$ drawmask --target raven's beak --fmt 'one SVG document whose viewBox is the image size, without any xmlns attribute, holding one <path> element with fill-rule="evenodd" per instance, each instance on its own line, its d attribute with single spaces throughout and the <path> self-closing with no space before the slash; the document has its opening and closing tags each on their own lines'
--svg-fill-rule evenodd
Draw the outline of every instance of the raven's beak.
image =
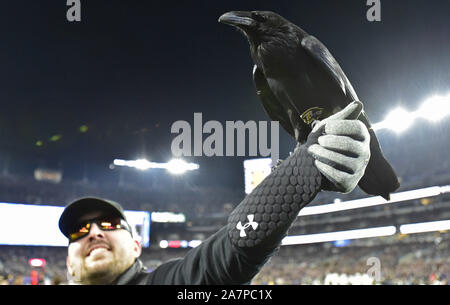
<svg viewBox="0 0 450 305">
<path fill-rule="evenodd" d="M 251 26 L 255 24 L 255 19 L 254 21 L 251 17 L 251 13 L 250 12 L 242 11 L 231 11 L 233 12 L 228 12 L 219 17 L 219 22 L 225 24 L 231 25 L 239 28 Z"/>
</svg>

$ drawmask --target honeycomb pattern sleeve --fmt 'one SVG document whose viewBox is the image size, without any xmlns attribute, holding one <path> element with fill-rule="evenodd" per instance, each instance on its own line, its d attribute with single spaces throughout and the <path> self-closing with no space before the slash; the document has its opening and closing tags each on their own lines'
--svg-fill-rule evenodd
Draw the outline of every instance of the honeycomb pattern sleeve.
<svg viewBox="0 0 450 305">
<path fill-rule="evenodd" d="M 228 219 L 228 234 L 233 245 L 248 252 L 254 250 L 259 252 L 263 250 L 260 254 L 272 252 L 279 247 L 289 228 L 301 209 L 313 200 L 320 190 L 324 178 L 314 164 L 314 158 L 306 151 L 310 145 L 317 143 L 317 139 L 322 133 L 322 128 L 316 132 L 310 134 L 306 143 L 297 147 L 293 153 L 276 168 L 233 210 Z"/>
</svg>

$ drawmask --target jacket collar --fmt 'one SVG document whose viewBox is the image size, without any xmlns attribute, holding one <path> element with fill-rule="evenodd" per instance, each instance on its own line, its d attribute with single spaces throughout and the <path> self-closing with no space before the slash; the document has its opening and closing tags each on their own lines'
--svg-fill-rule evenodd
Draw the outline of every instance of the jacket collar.
<svg viewBox="0 0 450 305">
<path fill-rule="evenodd" d="M 115 285 L 124 285 L 137 284 L 135 283 L 139 275 L 146 272 L 147 268 L 143 265 L 142 261 L 138 259 L 136 259 L 135 263 L 116 279 L 112 284 Z"/>
</svg>

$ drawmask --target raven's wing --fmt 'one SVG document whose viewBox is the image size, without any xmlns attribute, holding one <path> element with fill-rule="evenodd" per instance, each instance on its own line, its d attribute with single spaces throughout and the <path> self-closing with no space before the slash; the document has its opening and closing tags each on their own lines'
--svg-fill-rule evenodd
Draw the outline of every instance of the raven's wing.
<svg viewBox="0 0 450 305">
<path fill-rule="evenodd" d="M 371 156 L 364 175 L 358 184 L 362 190 L 371 195 L 380 195 L 389 200 L 390 193 L 395 191 L 400 186 L 394 170 L 389 163 L 384 157 L 375 133 L 371 127 L 371 123 L 363 110 L 359 118 L 368 128 L 371 138 L 370 142 Z M 323 69 L 328 75 L 332 77 L 342 90 L 349 101 L 358 100 L 357 94 L 340 66 L 332 55 L 324 45 L 319 40 L 312 36 L 306 36 L 301 42 L 302 47 L 307 51 Z"/>
<path fill-rule="evenodd" d="M 292 136 L 295 138 L 295 133 L 293 127 L 285 110 L 279 101 L 275 96 L 269 86 L 265 77 L 265 76 L 255 64 L 253 71 L 253 78 L 257 93 L 257 94 L 261 101 L 265 111 L 270 118 L 274 121 L 279 121 L 280 125 Z"/>
<path fill-rule="evenodd" d="M 342 90 L 347 97 L 352 101 L 359 100 L 357 95 L 354 89 L 342 69 L 338 63 L 329 51 L 324 44 L 321 43 L 318 39 L 310 35 L 303 38 L 301 42 L 303 49 L 307 51 L 307 53 L 315 59 L 315 62 L 319 63 L 326 72 L 332 77 Z"/>
</svg>

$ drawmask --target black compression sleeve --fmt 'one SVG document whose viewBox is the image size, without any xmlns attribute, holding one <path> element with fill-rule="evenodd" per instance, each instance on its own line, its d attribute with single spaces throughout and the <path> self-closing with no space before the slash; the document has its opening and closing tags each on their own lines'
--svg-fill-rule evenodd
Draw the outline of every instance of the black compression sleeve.
<svg viewBox="0 0 450 305">
<path fill-rule="evenodd" d="M 309 135 L 307 142 L 299 147 L 285 160 L 242 201 L 229 216 L 228 223 L 228 234 L 233 244 L 239 248 L 247 248 L 247 250 L 257 250 L 262 249 L 270 251 L 278 247 L 290 226 L 297 216 L 301 208 L 312 201 L 321 188 L 323 177 L 315 166 L 313 157 L 306 150 L 311 145 L 317 143 L 317 139 L 323 132 L 320 130 Z"/>
</svg>

